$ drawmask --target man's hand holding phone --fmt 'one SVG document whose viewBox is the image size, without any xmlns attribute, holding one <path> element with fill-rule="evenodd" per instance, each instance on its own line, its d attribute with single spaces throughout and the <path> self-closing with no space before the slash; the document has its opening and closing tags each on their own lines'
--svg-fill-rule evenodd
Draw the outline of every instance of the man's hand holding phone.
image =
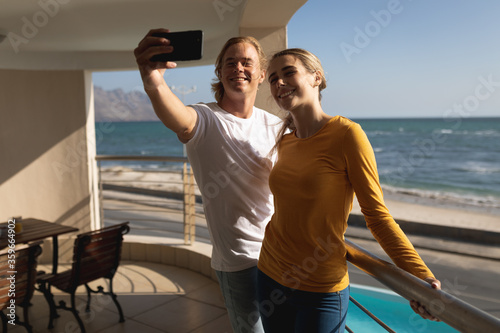
<svg viewBox="0 0 500 333">
<path fill-rule="evenodd" d="M 201 59 L 202 53 L 203 34 L 201 30 L 177 32 L 172 33 L 167 29 L 151 29 L 148 33 L 141 41 L 138 46 L 134 51 L 134 53 L 144 84 L 145 90 L 155 89 L 160 85 L 165 84 L 163 77 L 165 69 L 175 68 L 177 65 L 174 61 L 194 60 Z"/>
<path fill-rule="evenodd" d="M 178 137 L 182 142 L 186 142 L 192 137 L 197 121 L 197 113 L 193 108 L 185 106 L 183 102 L 171 91 L 164 79 L 164 74 L 166 69 L 174 68 L 178 65 L 173 61 L 180 60 L 186 60 L 185 50 L 190 48 L 182 46 L 187 42 L 190 46 L 188 36 L 193 33 L 170 33 L 168 29 L 153 29 L 141 40 L 138 46 L 134 51 L 144 88 L 150 99 L 155 112 L 160 120 L 170 129 L 176 133 Z M 199 56 L 201 59 L 201 39 L 198 40 L 200 53 Z"/>
<path fill-rule="evenodd" d="M 154 62 L 181 61 L 198 60 L 202 58 L 203 46 L 203 32 L 200 30 L 189 30 L 191 31 L 171 32 L 156 32 L 151 35 L 157 37 L 164 38 L 168 40 L 173 48 L 174 49 L 170 52 L 155 55 L 150 60 Z"/>
<path fill-rule="evenodd" d="M 149 58 L 161 53 L 168 53 L 173 51 L 173 47 L 170 45 L 170 41 L 164 38 L 154 37 L 153 34 L 158 33 L 168 33 L 169 29 L 154 29 L 149 31 L 145 37 L 140 41 L 137 47 L 134 51 L 134 53 L 140 74 L 146 91 L 150 90 L 154 90 L 163 85 L 166 84 L 163 77 L 164 73 L 167 68 L 174 68 L 178 65 L 174 62 L 166 62 L 162 63 L 158 62 L 151 62 Z"/>
</svg>

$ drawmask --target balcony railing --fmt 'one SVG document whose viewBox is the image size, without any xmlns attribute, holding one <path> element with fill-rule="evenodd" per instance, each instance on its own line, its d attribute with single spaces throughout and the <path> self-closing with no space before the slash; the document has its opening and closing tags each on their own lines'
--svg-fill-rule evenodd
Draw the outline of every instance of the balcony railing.
<svg viewBox="0 0 500 333">
<path fill-rule="evenodd" d="M 156 198 L 173 198 L 183 203 L 172 206 L 166 201 L 159 203 L 154 200 L 134 200 L 144 206 L 158 208 L 158 204 L 166 210 L 176 210 L 182 213 L 183 232 L 179 232 L 175 227 L 168 231 L 172 233 L 179 233 L 178 237 L 183 238 L 185 244 L 191 244 L 195 241 L 196 235 L 195 228 L 206 231 L 206 226 L 195 224 L 195 218 L 203 216 L 203 210 L 199 205 L 201 199 L 196 195 L 197 189 L 192 172 L 187 158 L 181 157 L 125 156 L 96 156 L 99 166 L 99 179 L 101 206 L 101 221 L 105 220 L 104 211 L 103 193 L 105 189 L 131 193 L 138 195 L 152 196 Z M 348 261 L 376 279 L 395 292 L 408 300 L 415 300 L 422 304 L 444 322 L 462 332 L 500 332 L 500 320 L 493 316 L 443 291 L 434 290 L 425 282 L 392 264 L 377 257 L 350 241 L 346 240 Z M 168 172 L 181 174 L 178 183 L 169 179 L 168 183 L 177 185 L 177 190 L 152 189 L 152 184 L 139 186 L 136 179 L 107 179 L 102 175 L 107 172 L 114 172 L 108 169 L 103 171 L 101 163 L 105 161 L 135 161 L 146 162 L 150 161 L 181 164 L 176 167 L 170 167 Z M 162 228 L 143 227 L 139 224 L 135 225 L 129 213 L 138 212 L 136 208 L 128 211 L 127 220 L 131 221 L 132 229 L 149 230 L 163 232 Z M 160 224 L 172 226 L 173 220 L 158 219 L 153 222 L 169 222 Z M 383 323 L 378 323 L 388 331 L 393 332 Z M 137 218 L 137 222 L 145 223 L 144 219 Z M 120 199 L 131 202 L 130 198 Z M 201 240 L 207 241 L 208 235 Z M 353 303 L 357 303 L 354 299 Z"/>
<path fill-rule="evenodd" d="M 424 305 L 427 309 L 431 309 L 433 314 L 444 322 L 453 327 L 461 332 L 500 332 L 500 320 L 493 316 L 443 291 L 432 289 L 429 284 L 392 264 L 385 261 L 377 257 L 347 239 L 347 260 L 382 283 L 395 292 L 408 300 L 415 300 Z"/>
<path fill-rule="evenodd" d="M 195 241 L 197 227 L 203 231 L 198 233 L 204 242 L 209 242 L 207 228 L 203 225 L 196 225 L 196 216 L 202 218 L 204 214 L 200 195 L 196 195 L 197 188 L 191 168 L 186 157 L 156 156 L 115 156 L 101 155 L 96 157 L 99 171 L 99 183 L 100 213 L 101 221 L 120 219 L 118 212 L 126 214 L 129 221 L 134 224 L 134 232 L 139 232 L 146 235 L 160 232 L 160 235 L 168 235 L 174 238 L 184 237 L 184 244 L 190 245 Z M 119 166 L 114 165 L 104 168 L 103 162 L 139 162 L 147 167 L 149 162 L 162 163 L 162 170 L 152 168 L 147 172 L 137 170 L 134 166 L 130 167 L 126 164 Z M 120 207 L 115 208 L 105 204 L 112 200 L 137 204 L 126 208 Z M 108 198 L 104 197 L 105 190 L 126 193 L 125 196 Z M 107 212 L 115 212 L 119 216 L 105 216 L 104 209 L 107 205 Z M 142 179 L 144 174 L 153 174 L 157 176 L 149 179 Z M 179 220 L 182 220 L 182 226 L 179 226 Z M 149 212 L 155 212 L 155 214 L 146 214 Z M 175 216 L 182 214 L 182 218 Z"/>
</svg>

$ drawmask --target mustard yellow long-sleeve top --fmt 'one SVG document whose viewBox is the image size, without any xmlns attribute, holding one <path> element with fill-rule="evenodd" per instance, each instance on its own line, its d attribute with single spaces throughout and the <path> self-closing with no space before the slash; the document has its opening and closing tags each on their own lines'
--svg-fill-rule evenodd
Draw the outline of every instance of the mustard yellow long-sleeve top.
<svg viewBox="0 0 500 333">
<path fill-rule="evenodd" d="M 278 160 L 270 175 L 270 187 L 274 195 L 275 212 L 267 226 L 258 265 L 261 271 L 282 285 L 295 289 L 316 292 L 333 292 L 343 290 L 349 283 L 344 236 L 355 193 L 358 200 L 368 228 L 397 266 L 423 279 L 433 276 L 398 225 L 393 219 L 384 203 L 373 150 L 365 134 L 360 125 L 343 117 L 335 116 L 311 137 L 300 139 L 293 133 L 285 135 L 278 149 Z"/>
</svg>

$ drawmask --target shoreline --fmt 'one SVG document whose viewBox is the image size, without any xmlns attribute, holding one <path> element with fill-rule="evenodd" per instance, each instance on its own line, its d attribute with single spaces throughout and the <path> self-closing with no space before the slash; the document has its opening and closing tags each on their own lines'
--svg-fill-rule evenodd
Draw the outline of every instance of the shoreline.
<svg viewBox="0 0 500 333">
<path fill-rule="evenodd" d="M 460 228 L 500 232 L 500 209 L 494 208 L 487 210 L 478 206 L 466 205 L 459 203 L 431 198 L 425 198 L 407 194 L 394 193 L 384 190 L 384 199 L 389 211 L 396 221 L 408 221 Z M 103 183 L 161 191 L 182 192 L 182 176 L 181 172 L 163 171 L 137 171 L 121 166 L 102 168 L 101 179 Z M 356 198 L 353 203 L 353 208 L 351 214 L 362 215 Z M 197 187 L 195 193 L 200 194 Z"/>
<path fill-rule="evenodd" d="M 398 200 L 394 198 L 385 198 L 385 203 L 396 222 L 398 222 L 398 220 L 458 228 L 479 230 L 496 232 L 500 232 L 500 216 L 487 213 L 479 213 L 474 210 L 458 207 L 441 206 L 437 203 L 432 205 L 417 203 L 410 203 L 403 199 Z M 358 202 L 354 200 L 351 214 L 362 215 Z"/>
</svg>

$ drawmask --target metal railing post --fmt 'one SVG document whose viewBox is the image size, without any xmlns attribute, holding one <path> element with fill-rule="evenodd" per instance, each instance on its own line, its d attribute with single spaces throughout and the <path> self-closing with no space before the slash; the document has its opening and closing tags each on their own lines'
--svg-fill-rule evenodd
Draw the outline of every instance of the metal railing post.
<svg viewBox="0 0 500 333">
<path fill-rule="evenodd" d="M 189 204 L 190 200 L 189 196 L 190 188 L 190 178 L 188 174 L 188 170 L 186 161 L 183 164 L 183 207 L 184 215 L 183 219 L 184 223 L 184 244 L 188 245 L 192 244 L 192 240 L 190 238 L 190 216 L 189 218 L 190 209 Z"/>
<path fill-rule="evenodd" d="M 101 226 L 102 228 L 104 225 L 104 215 L 103 196 L 104 198 L 103 190 L 103 186 L 101 172 L 101 161 L 99 160 L 97 161 L 98 169 L 98 178 L 99 192 L 98 196 L 99 204 L 99 218 Z"/>
<path fill-rule="evenodd" d="M 191 243 L 195 243 L 195 201 L 195 190 L 194 192 L 195 184 L 193 171 L 191 166 L 188 170 L 189 182 L 189 211 L 188 215 L 190 228 L 190 237 Z"/>
</svg>

